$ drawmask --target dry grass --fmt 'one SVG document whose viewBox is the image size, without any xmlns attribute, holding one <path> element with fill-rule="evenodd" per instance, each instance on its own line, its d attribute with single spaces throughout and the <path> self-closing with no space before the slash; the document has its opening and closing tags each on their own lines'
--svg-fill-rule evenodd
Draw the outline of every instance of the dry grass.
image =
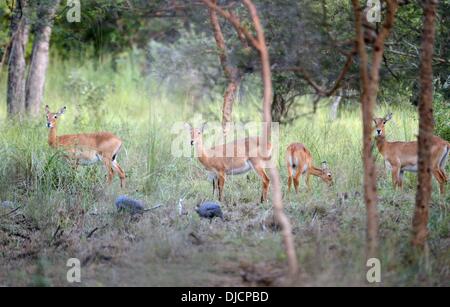
<svg viewBox="0 0 450 307">
<path fill-rule="evenodd" d="M 172 122 L 192 119 L 189 95 L 174 97 L 163 91 L 157 96 L 149 95 L 145 81 L 137 82 L 134 73 L 126 70 L 114 75 L 94 71 L 89 65 L 77 69 L 84 82 L 109 86 L 102 104 L 107 110 L 99 117 L 85 115 L 88 104 L 80 107 L 60 76 L 67 76 L 74 70 L 67 64 L 52 68 L 46 102 L 56 108 L 66 103 L 68 110 L 61 123 L 61 133 L 102 129 L 113 131 L 125 141 L 125 150 L 118 159 L 127 173 L 127 188 L 120 191 L 117 177 L 111 187 L 105 184 L 105 172 L 101 166 L 85 167 L 75 171 L 56 153 L 47 147 L 44 118 L 24 123 L 0 122 L 0 199 L 14 202 L 18 209 L 0 207 L 0 286 L 22 286 L 31 285 L 66 286 L 67 259 L 75 257 L 82 261 L 82 286 L 127 286 L 136 285 L 159 286 L 276 286 L 285 284 L 285 258 L 279 233 L 271 217 L 271 203 L 258 205 L 261 185 L 255 174 L 230 178 L 227 182 L 223 207 L 225 221 L 216 220 L 211 223 L 199 219 L 192 209 L 202 199 L 211 198 L 211 187 L 198 161 L 192 158 L 174 158 L 170 152 Z M 284 195 L 285 207 L 293 226 L 301 273 L 295 285 L 307 286 L 330 285 L 367 285 L 364 258 L 365 224 L 365 209 L 361 193 L 362 172 L 360 146 L 361 126 L 358 109 L 349 108 L 342 111 L 340 119 L 330 123 L 325 109 L 313 116 L 299 118 L 292 126 L 282 127 L 280 145 L 282 152 L 290 142 L 301 141 L 309 147 L 316 161 L 328 160 L 337 184 L 330 188 L 313 178 L 313 191 L 306 194 L 303 182 L 301 194 Z M 405 191 L 393 191 L 378 155 L 381 232 L 382 285 L 447 285 L 450 278 L 449 254 L 450 236 L 448 207 L 450 192 L 441 198 L 434 193 L 430 219 L 430 250 L 426 256 L 418 257 L 410 250 L 409 239 L 416 181 L 413 175 L 406 177 Z M 389 131 L 391 139 L 412 140 L 417 128 L 417 121 L 412 108 L 393 109 L 395 121 Z M 163 204 L 159 208 L 139 218 L 117 213 L 112 203 L 119 194 L 127 194 L 146 201 L 148 205 Z M 261 117 L 255 107 L 259 99 L 250 93 L 236 108 L 237 117 L 242 121 L 257 120 Z M 177 201 L 183 196 L 188 214 L 180 217 L 177 213 Z M 199 113 L 210 119 L 216 118 L 210 107 L 201 107 Z M 283 183 L 287 177 L 281 154 L 279 162 Z M 87 103 L 91 99 L 80 95 L 79 101 Z M 389 107 L 382 107 L 377 112 L 384 113 Z"/>
</svg>

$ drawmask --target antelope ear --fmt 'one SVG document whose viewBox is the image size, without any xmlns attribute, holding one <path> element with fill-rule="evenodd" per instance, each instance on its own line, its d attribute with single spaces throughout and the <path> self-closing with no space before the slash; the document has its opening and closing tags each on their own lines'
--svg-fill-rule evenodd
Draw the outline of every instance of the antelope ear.
<svg viewBox="0 0 450 307">
<path fill-rule="evenodd" d="M 391 112 L 387 115 L 386 116 L 384 120 L 386 121 L 384 122 L 386 122 L 392 119 L 393 113 Z"/>
<path fill-rule="evenodd" d="M 64 114 L 67 108 L 66 107 L 65 105 L 63 108 L 61 108 L 60 112 L 59 110 L 59 115 L 60 115 Z"/>
<path fill-rule="evenodd" d="M 324 171 L 328 169 L 328 166 L 327 161 L 323 161 L 322 164 L 322 170 Z"/>
<path fill-rule="evenodd" d="M 50 110 L 48 105 L 45 106 L 45 111 L 47 114 L 50 113 Z"/>
<path fill-rule="evenodd" d="M 201 132 L 203 133 L 204 130 L 207 126 L 207 122 L 204 122 L 201 127 Z"/>
<path fill-rule="evenodd" d="M 192 129 L 192 125 L 188 123 L 185 123 L 184 126 L 186 130 L 187 128 L 190 132 Z"/>
</svg>

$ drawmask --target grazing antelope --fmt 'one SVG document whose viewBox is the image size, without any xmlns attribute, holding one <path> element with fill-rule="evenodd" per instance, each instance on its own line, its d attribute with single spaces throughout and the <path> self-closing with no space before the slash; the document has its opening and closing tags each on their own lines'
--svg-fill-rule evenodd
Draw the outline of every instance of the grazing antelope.
<svg viewBox="0 0 450 307">
<path fill-rule="evenodd" d="M 316 176 L 320 178 L 330 186 L 333 182 L 332 174 L 326 161 L 322 162 L 322 167 L 320 168 L 313 166 L 313 161 L 312 156 L 310 152 L 303 144 L 299 143 L 294 143 L 289 145 L 286 151 L 286 161 L 288 173 L 288 192 L 290 192 L 292 182 L 293 180 L 296 193 L 298 193 L 298 189 L 300 181 L 300 177 L 302 174 L 306 174 L 306 182 L 309 190 L 311 189 L 310 184 L 310 175 Z"/>
<path fill-rule="evenodd" d="M 417 141 L 405 142 L 389 142 L 386 140 L 385 125 L 388 121 L 392 119 L 392 112 L 383 118 L 376 118 L 373 120 L 375 124 L 375 136 L 377 148 L 383 157 L 386 165 L 388 169 L 391 169 L 394 188 L 398 187 L 403 188 L 403 176 L 405 171 L 413 172 L 417 172 L 418 168 L 418 145 Z M 432 136 L 431 155 L 431 159 L 432 173 L 440 185 L 440 192 L 442 195 L 445 191 L 445 185 L 448 181 L 448 178 L 444 171 L 445 166 L 450 152 L 450 143 L 436 136 Z"/>
<path fill-rule="evenodd" d="M 268 157 L 264 157 L 261 152 L 261 147 L 263 144 L 259 137 L 250 137 L 237 140 L 231 143 L 215 146 L 206 150 L 203 145 L 203 132 L 206 124 L 203 124 L 201 128 L 193 128 L 189 123 L 185 126 L 190 130 L 191 138 L 191 145 L 195 147 L 199 160 L 208 172 L 209 178 L 213 180 L 213 194 L 215 189 L 215 183 L 216 179 L 219 197 L 219 201 L 223 201 L 223 193 L 225 180 L 227 175 L 237 175 L 246 173 L 252 169 L 258 174 L 262 181 L 262 190 L 261 203 L 267 199 L 270 180 L 265 171 L 266 164 L 271 158 L 271 152 L 272 148 L 271 143 L 267 144 Z M 224 153 L 231 153 L 231 156 L 228 156 Z"/>
<path fill-rule="evenodd" d="M 110 184 L 116 171 L 121 181 L 121 187 L 123 187 L 125 182 L 125 173 L 116 160 L 122 144 L 122 141 L 116 136 L 109 132 L 87 133 L 57 136 L 57 126 L 58 118 L 67 111 L 65 106 L 58 112 L 54 113 L 50 112 L 48 105 L 45 108 L 47 123 L 47 127 L 49 128 L 48 143 L 52 148 L 61 148 L 68 154 L 68 158 L 75 160 L 77 166 L 80 164 L 84 165 L 93 164 L 102 160 L 108 172 L 108 181 Z"/>
</svg>

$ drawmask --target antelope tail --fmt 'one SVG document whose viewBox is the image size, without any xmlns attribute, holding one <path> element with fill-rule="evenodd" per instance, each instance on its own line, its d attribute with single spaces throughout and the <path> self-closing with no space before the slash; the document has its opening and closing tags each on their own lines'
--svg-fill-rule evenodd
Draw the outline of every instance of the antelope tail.
<svg viewBox="0 0 450 307">
<path fill-rule="evenodd" d="M 292 170 L 292 174 L 295 176 L 297 171 L 298 165 L 298 161 L 295 156 L 294 154 L 295 150 L 295 148 L 291 148 L 288 155 L 288 161 L 290 166 Z"/>
</svg>

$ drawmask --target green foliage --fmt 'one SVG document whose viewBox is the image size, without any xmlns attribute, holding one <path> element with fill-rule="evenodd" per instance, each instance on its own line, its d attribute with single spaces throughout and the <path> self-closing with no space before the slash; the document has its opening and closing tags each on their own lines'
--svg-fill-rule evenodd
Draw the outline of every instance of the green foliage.
<svg viewBox="0 0 450 307">
<path fill-rule="evenodd" d="M 215 221 L 211 225 L 193 214 L 193 208 L 201 200 L 212 198 L 211 187 L 204 170 L 195 157 L 176 157 L 171 154 L 171 145 L 176 136 L 171 129 L 174 122 L 192 121 L 193 114 L 201 114 L 206 118 L 216 118 L 220 110 L 220 99 L 208 104 L 200 102 L 196 109 L 189 103 L 190 92 L 179 90 L 169 99 L 165 92 L 174 90 L 168 85 L 160 86 L 157 79 L 140 78 L 139 70 L 132 67 L 141 60 L 124 57 L 113 74 L 109 61 L 98 66 L 96 61 L 71 62 L 53 58 L 49 70 L 46 98 L 55 109 L 60 100 L 68 101 L 68 108 L 59 125 L 59 134 L 105 130 L 113 132 L 123 139 L 124 145 L 118 161 L 127 174 L 126 188 L 120 189 L 117 176 L 110 187 L 106 184 L 104 167 L 100 164 L 75 168 L 64 158 L 64 153 L 48 147 L 44 116 L 32 121 L 5 120 L 2 112 L 0 127 L 0 201 L 11 200 L 22 206 L 18 214 L 2 217 L 10 211 L 0 208 L 0 252 L 2 267 L 0 285 L 67 285 L 65 260 L 74 256 L 83 261 L 86 273 L 82 278 L 83 285 L 178 285 L 222 283 L 232 276 L 234 285 L 249 285 L 240 275 L 243 263 L 255 263 L 264 269 L 284 267 L 286 261 L 280 234 L 265 226 L 264 221 L 272 214 L 271 203 L 254 205 L 260 194 L 261 183 L 256 174 L 228 177 L 225 189 L 225 222 Z M 285 210 L 292 223 L 299 260 L 307 276 L 299 285 L 365 285 L 364 249 L 366 214 L 362 195 L 361 122 L 359 108 L 344 107 L 340 118 L 330 123 L 327 110 L 319 108 L 317 114 L 300 117 L 280 130 L 280 154 L 276 156 L 282 179 Z M 381 247 L 381 260 L 384 264 L 383 285 L 445 285 L 449 282 L 441 268 L 448 262 L 445 243 L 449 230 L 449 214 L 438 204 L 449 202 L 449 192 L 441 199 L 434 184 L 433 203 L 430 214 L 430 257 L 426 276 L 422 265 L 408 261 L 411 218 L 414 206 L 415 176 L 406 176 L 404 192 L 393 191 L 389 176 L 382 174 L 383 164 L 378 154 L 377 158 Z M 308 193 L 302 177 L 300 194 L 287 194 L 284 150 L 290 142 L 302 142 L 309 148 L 316 164 L 327 159 L 335 179 L 335 186 L 328 188 L 316 178 L 312 178 L 312 191 Z M 417 132 L 417 110 L 413 107 L 382 105 L 376 110 L 376 114 L 394 113 L 394 119 L 386 128 L 389 140 L 413 140 Z M 158 209 L 138 218 L 116 213 L 113 204 L 118 194 L 126 194 L 145 201 L 148 206 L 163 204 Z M 260 87 L 250 86 L 247 93 L 235 107 L 236 118 L 243 122 L 260 120 Z M 87 113 L 98 98 L 107 109 L 100 120 L 92 116 L 83 125 L 71 119 L 77 116 L 76 103 L 81 99 L 84 105 L 78 112 Z M 180 197 L 185 197 L 185 208 L 189 215 L 177 216 L 177 202 Z M 96 97 L 93 90 L 104 86 L 103 95 Z M 111 262 L 116 269 L 117 279 L 111 279 Z M 310 108 L 304 107 L 300 111 L 305 114 Z M 0 91 L 2 100 L 6 92 Z"/>
<path fill-rule="evenodd" d="M 435 134 L 450 142 L 450 101 L 442 99 L 441 95 L 436 94 L 437 97 L 435 98 L 434 105 L 435 130 Z"/>
<path fill-rule="evenodd" d="M 56 19 L 52 37 L 53 48 L 58 50 L 59 54 L 65 58 L 82 57 L 89 51 L 93 57 L 99 58 L 112 54 L 118 55 L 132 47 L 145 48 L 149 39 L 154 38 L 163 41 L 169 40 L 179 26 L 179 21 L 171 18 L 150 18 L 154 13 L 164 7 L 167 1 L 162 0 L 145 1 L 141 0 L 84 0 L 81 4 L 81 22 L 69 23 L 66 18 L 66 2 L 62 1 L 59 14 Z M 113 60 L 110 65 L 116 65 Z"/>
<path fill-rule="evenodd" d="M 4 1 L 0 2 L 0 59 L 2 58 L 6 49 L 6 47 L 9 42 L 9 22 L 11 13 L 11 9 Z"/>
<path fill-rule="evenodd" d="M 95 123 L 101 124 L 106 111 L 105 100 L 107 92 L 111 90 L 110 86 L 96 84 L 92 81 L 88 80 L 76 73 L 73 73 L 68 76 L 65 88 L 72 93 L 73 93 L 72 100 L 76 109 L 76 115 L 74 118 L 74 123 L 78 123 L 80 125 L 86 126 L 88 121 L 97 122 Z"/>
<path fill-rule="evenodd" d="M 211 198 L 211 185 L 196 158 L 171 156 L 171 145 L 175 136 L 171 129 L 175 122 L 192 120 L 194 114 L 209 119 L 220 120 L 221 90 L 218 85 L 223 79 L 205 10 L 197 10 L 184 20 L 146 17 L 166 1 L 102 1 L 83 1 L 82 24 L 67 24 L 62 6 L 55 24 L 50 65 L 47 78 L 45 100 L 54 110 L 66 104 L 68 108 L 59 125 L 59 134 L 105 130 L 114 132 L 125 142 L 118 160 L 128 176 L 126 187 L 120 190 L 117 176 L 111 186 L 105 184 L 105 170 L 101 164 L 74 168 L 61 151 L 48 147 L 44 116 L 32 121 L 6 120 L 4 103 L 0 111 L 0 201 L 11 200 L 23 207 L 14 215 L 0 207 L 0 256 L 2 267 L 0 285 L 66 285 L 66 265 L 60 261 L 75 256 L 81 258 L 86 272 L 82 281 L 87 285 L 162 285 L 219 284 L 248 285 L 252 282 L 241 279 L 246 262 L 260 264 L 263 269 L 283 267 L 286 261 L 279 233 L 263 226 L 265 219 L 272 214 L 270 202 L 256 207 L 262 185 L 257 175 L 228 177 L 225 191 L 226 222 L 203 223 L 192 211 L 198 201 Z M 300 195 L 288 194 L 283 183 L 284 208 L 292 223 L 299 260 L 305 273 L 300 285 L 365 285 L 364 249 L 366 214 L 362 195 L 361 120 L 359 105 L 344 106 L 341 118 L 330 122 L 326 103 L 319 106 L 317 114 L 310 114 L 311 101 L 307 95 L 297 99 L 296 113 L 289 126 L 281 126 L 279 153 L 276 162 L 280 170 L 282 182 L 287 182 L 283 150 L 292 142 L 302 142 L 309 148 L 316 164 L 327 159 L 336 183 L 330 189 L 314 177 L 311 192 L 306 192 L 303 177 Z M 327 87 L 341 67 L 342 56 L 330 49 L 330 34 L 339 41 L 351 38 L 353 33 L 348 1 L 282 1 L 255 1 L 262 15 L 274 66 L 303 65 L 319 83 Z M 404 191 L 393 191 L 389 174 L 384 174 L 381 156 L 376 153 L 380 219 L 380 255 L 383 265 L 383 285 L 447 285 L 449 218 L 446 206 L 450 200 L 448 192 L 440 198 L 435 182 L 430 217 L 430 255 L 424 264 L 407 259 L 416 180 L 414 175 L 406 175 Z M 416 58 L 395 56 L 387 51 L 387 61 L 399 80 L 384 68 L 382 72 L 381 103 L 375 114 L 394 113 L 394 118 L 386 128 L 389 140 L 414 140 L 417 133 L 417 109 L 407 105 L 418 69 Z M 255 65 L 254 73 L 245 77 L 240 98 L 234 109 L 234 119 L 244 122 L 261 120 L 260 80 L 253 51 L 239 49 L 234 30 L 228 25 L 223 26 L 232 50 L 231 60 L 244 67 Z M 417 4 L 401 8 L 400 16 L 406 21 L 399 21 L 389 47 L 411 52 L 419 45 L 420 11 Z M 121 193 L 142 199 L 149 205 L 162 204 L 161 208 L 136 219 L 114 213 L 113 201 Z M 295 74 L 274 75 L 275 90 L 290 94 L 310 92 L 299 80 Z M 449 101 L 437 94 L 435 105 L 436 133 L 448 139 Z M 2 1 L 0 8 L 0 39 L 7 37 L 8 12 Z M 188 215 L 179 217 L 175 208 L 180 197 L 184 197 Z M 327 10 L 328 30 L 321 26 L 322 2 Z M 444 46 L 447 30 L 439 28 L 437 42 Z M 4 81 L 0 86 L 0 100 L 5 101 L 6 89 Z M 355 89 L 357 80 L 351 73 L 346 81 Z M 437 74 L 443 75 L 447 66 L 436 63 Z M 436 48 L 442 57 L 447 58 L 445 48 Z M 260 274 L 256 266 L 251 268 L 251 277 Z M 115 267 L 117 278 L 111 278 L 111 264 Z M 244 19 L 242 7 L 238 6 L 237 13 Z M 130 2 L 135 6 L 132 11 L 127 6 Z"/>
<path fill-rule="evenodd" d="M 216 81 L 222 79 L 223 73 L 218 62 L 217 54 L 210 52 L 216 48 L 214 38 L 203 33 L 197 33 L 194 31 L 182 31 L 182 36 L 174 43 L 170 45 L 165 44 L 155 41 L 151 41 L 148 46 L 149 76 L 152 79 L 156 79 L 161 85 L 170 86 L 172 89 L 171 93 L 177 95 L 188 92 L 192 97 L 194 103 L 213 93 L 216 85 Z"/>
</svg>

